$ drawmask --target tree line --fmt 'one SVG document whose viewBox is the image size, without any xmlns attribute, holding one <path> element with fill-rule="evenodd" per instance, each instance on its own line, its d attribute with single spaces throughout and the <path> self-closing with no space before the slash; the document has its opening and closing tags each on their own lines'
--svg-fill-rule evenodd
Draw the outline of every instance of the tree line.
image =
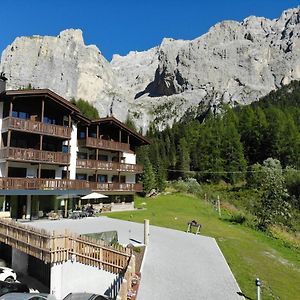
<svg viewBox="0 0 300 300">
<path fill-rule="evenodd" d="M 272 92 L 261 100 L 246 106 L 242 106 L 232 109 L 225 105 L 221 107 L 221 113 L 215 113 L 211 108 L 204 117 L 195 118 L 174 123 L 172 127 L 168 127 L 161 131 L 156 128 L 155 124 L 151 124 L 146 136 L 152 141 L 151 145 L 143 147 L 138 151 L 138 161 L 144 165 L 145 171 L 142 179 L 146 192 L 154 188 L 160 190 L 164 189 L 165 181 L 179 178 L 194 177 L 200 182 L 217 182 L 221 180 L 233 184 L 245 180 L 253 165 L 257 163 L 262 164 L 266 159 L 271 158 L 279 160 L 283 168 L 290 167 L 300 170 L 300 83 L 295 81 L 276 92 Z"/>
</svg>

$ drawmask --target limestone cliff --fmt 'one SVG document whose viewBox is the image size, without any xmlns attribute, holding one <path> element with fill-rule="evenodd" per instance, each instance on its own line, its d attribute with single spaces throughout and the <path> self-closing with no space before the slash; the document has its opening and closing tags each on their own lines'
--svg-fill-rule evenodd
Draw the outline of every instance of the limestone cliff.
<svg viewBox="0 0 300 300">
<path fill-rule="evenodd" d="M 124 120 L 129 112 L 135 119 L 137 125 L 145 127 L 153 120 L 162 126 L 179 118 L 187 111 L 199 111 L 213 105 L 217 106 L 221 103 L 237 104 L 247 104 L 291 81 L 300 79 L 300 7 L 282 12 L 280 18 L 273 20 L 252 16 L 241 22 L 227 21 L 216 24 L 204 35 L 191 41 L 164 39 L 159 46 L 143 52 L 131 52 L 125 56 L 115 55 L 110 63 L 103 57 L 97 47 L 84 45 L 81 30 L 67 30 L 60 33 L 58 37 L 42 37 L 38 36 L 17 38 L 2 54 L 0 70 L 5 72 L 9 80 L 9 87 L 16 88 L 30 84 L 37 88 L 47 87 L 68 98 L 83 98 L 90 101 L 98 108 L 101 115 L 106 116 L 111 109 L 115 116 Z"/>
</svg>

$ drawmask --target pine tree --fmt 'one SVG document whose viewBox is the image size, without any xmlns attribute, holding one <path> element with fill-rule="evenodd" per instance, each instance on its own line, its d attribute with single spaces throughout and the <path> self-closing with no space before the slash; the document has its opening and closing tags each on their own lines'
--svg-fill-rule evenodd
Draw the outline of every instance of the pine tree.
<svg viewBox="0 0 300 300">
<path fill-rule="evenodd" d="M 190 170 L 190 157 L 189 150 L 187 142 L 185 138 L 181 138 L 179 143 L 178 150 L 178 167 L 180 171 L 180 174 L 182 178 L 187 178 Z"/>
</svg>

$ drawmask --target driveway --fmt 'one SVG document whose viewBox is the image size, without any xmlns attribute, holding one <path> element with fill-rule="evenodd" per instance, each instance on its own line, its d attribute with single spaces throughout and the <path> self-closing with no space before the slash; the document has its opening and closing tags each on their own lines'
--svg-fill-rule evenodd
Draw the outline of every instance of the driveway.
<svg viewBox="0 0 300 300">
<path fill-rule="evenodd" d="M 138 295 L 138 300 L 177 300 L 186 299 L 188 300 L 197 299 L 231 300 L 243 298 L 237 295 L 240 290 L 215 240 L 211 238 L 170 229 L 153 226 L 150 226 L 150 241 L 146 251 L 145 257 L 142 268 L 142 278 Z M 55 221 L 41 220 L 33 222 L 30 225 L 44 229 L 61 231 L 65 229 L 78 233 L 87 233 L 117 230 L 120 243 L 125 244 L 131 243 L 131 239 L 143 242 L 143 224 L 113 219 L 106 217 L 99 217 L 97 218 L 88 218 L 77 220 L 70 220 L 66 219 Z"/>
</svg>

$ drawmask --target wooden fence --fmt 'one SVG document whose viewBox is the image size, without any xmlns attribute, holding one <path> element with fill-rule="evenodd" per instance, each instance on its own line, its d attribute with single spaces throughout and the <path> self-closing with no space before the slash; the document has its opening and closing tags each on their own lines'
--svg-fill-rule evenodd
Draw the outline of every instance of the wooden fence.
<svg viewBox="0 0 300 300">
<path fill-rule="evenodd" d="M 124 273 L 127 269 L 128 264 L 131 256 L 131 249 L 118 245 L 114 247 L 108 246 L 105 242 L 88 237 L 73 234 L 66 231 L 63 233 L 58 233 L 54 232 L 50 233 L 42 229 L 38 229 L 9 220 L 0 219 L 0 242 L 4 243 L 12 247 L 41 260 L 47 263 L 61 263 L 68 260 L 79 262 L 83 264 L 99 268 L 115 274 Z"/>
</svg>

